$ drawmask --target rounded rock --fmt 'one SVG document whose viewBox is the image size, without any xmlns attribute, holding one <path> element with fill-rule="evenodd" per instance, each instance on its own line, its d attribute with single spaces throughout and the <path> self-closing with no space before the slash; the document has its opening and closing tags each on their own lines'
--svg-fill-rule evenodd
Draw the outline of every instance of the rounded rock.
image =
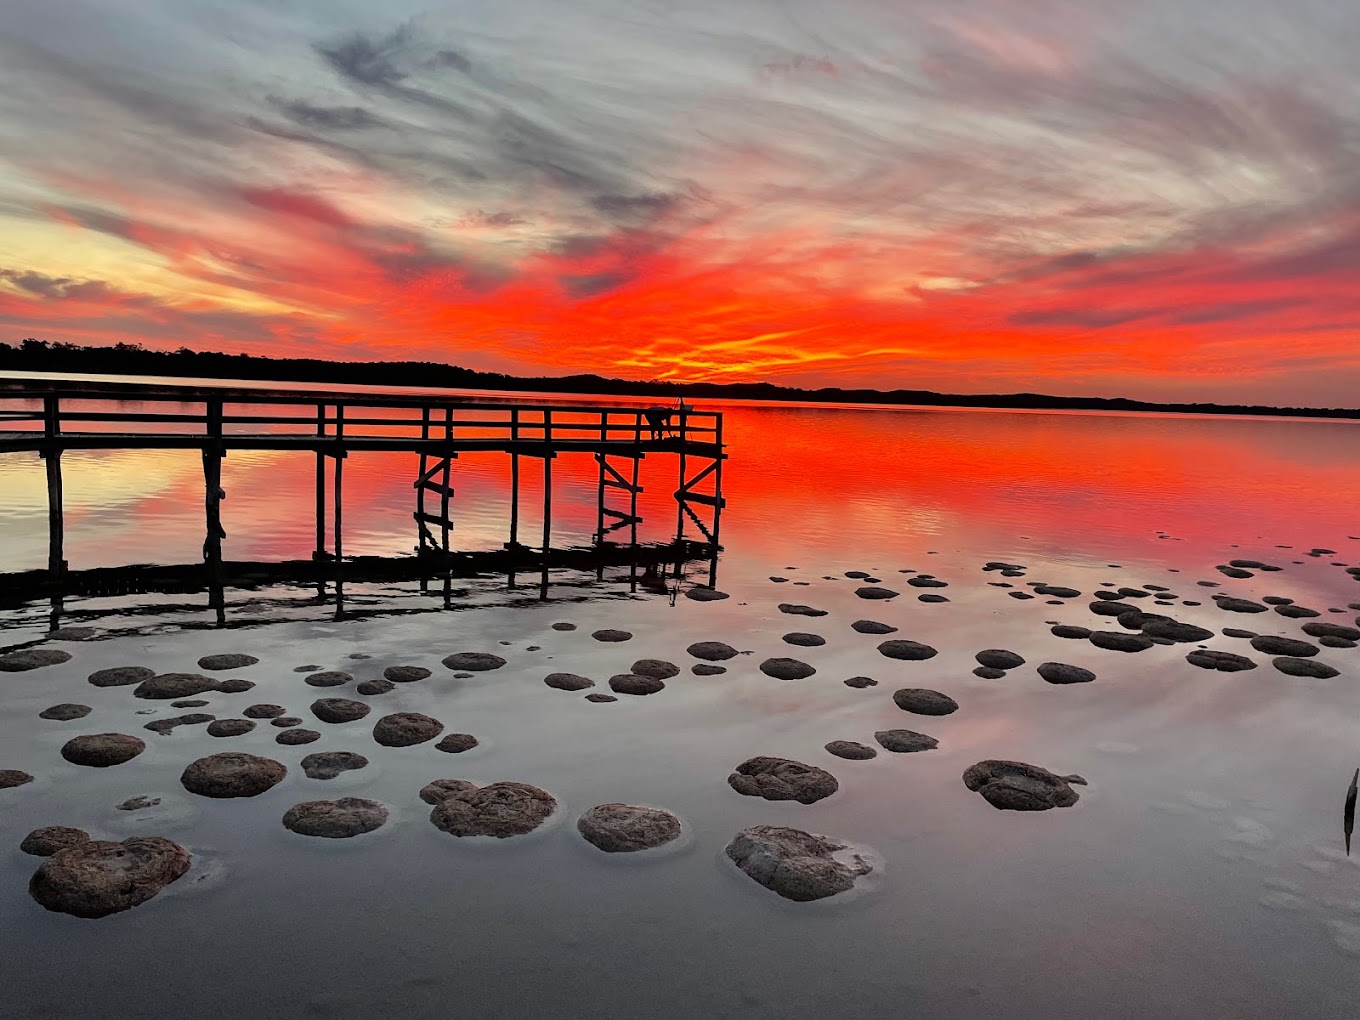
<svg viewBox="0 0 1360 1020">
<path fill-rule="evenodd" d="M 192 859 L 185 849 L 164 837 L 135 837 L 119 842 L 93 840 L 67 848 L 46 859 L 30 881 L 29 892 L 33 899 L 46 909 L 85 918 L 97 918 L 132 908 L 150 899 L 189 870 Z"/>
<path fill-rule="evenodd" d="M 21 770 L 9 769 L 0 769 L 0 790 L 16 788 L 34 782 L 34 777 L 30 774 Z"/>
<path fill-rule="evenodd" d="M 815 668 L 808 664 L 792 658 L 773 657 L 767 659 L 760 663 L 759 669 L 765 674 L 778 679 L 791 681 L 804 679 L 816 674 Z"/>
<path fill-rule="evenodd" d="M 545 685 L 555 689 L 574 692 L 586 689 L 594 686 L 594 681 L 589 678 L 571 673 L 560 672 L 550 674 L 544 678 Z"/>
<path fill-rule="evenodd" d="M 357 721 L 367 717 L 372 707 L 365 703 L 343 698 L 324 698 L 314 701 L 310 707 L 313 715 L 324 723 L 339 724 Z"/>
<path fill-rule="evenodd" d="M 317 687 L 331 687 L 345 685 L 353 680 L 352 675 L 341 671 L 324 671 L 315 673 L 304 678 L 304 682 L 310 686 Z"/>
<path fill-rule="evenodd" d="M 431 674 L 430 670 L 421 666 L 399 665 L 386 667 L 383 673 L 383 678 L 394 683 L 406 683 L 419 681 L 428 678 Z"/>
<path fill-rule="evenodd" d="M 874 586 L 866 586 L 856 589 L 855 593 L 859 598 L 869 600 L 886 600 L 898 597 L 900 593 L 886 588 Z"/>
<path fill-rule="evenodd" d="M 437 750 L 447 753 L 463 753 L 480 745 L 478 739 L 471 734 L 463 733 L 452 733 L 443 737 L 435 746 Z"/>
<path fill-rule="evenodd" d="M 187 766 L 181 776 L 181 783 L 189 792 L 216 799 L 244 798 L 260 795 L 279 783 L 287 775 L 287 768 L 281 763 L 269 758 L 238 752 L 225 752 L 198 759 Z M 282 737 L 303 731 L 294 730 L 278 735 Z"/>
<path fill-rule="evenodd" d="M 1089 638 L 1092 632 L 1089 628 L 1073 625 L 1057 624 L 1050 629 L 1052 634 L 1061 638 L 1072 639 L 1085 639 Z"/>
<path fill-rule="evenodd" d="M 237 653 L 228 653 L 203 656 L 198 661 L 199 668 L 211 671 L 219 671 L 243 668 L 259 663 L 258 658 L 247 654 Z"/>
<path fill-rule="evenodd" d="M 1320 651 L 1317 646 L 1307 641 L 1286 637 L 1270 635 L 1258 635 L 1251 640 L 1250 644 L 1255 650 L 1275 656 L 1298 657 L 1310 657 L 1315 655 Z"/>
<path fill-rule="evenodd" d="M 636 695 L 640 696 L 654 694 L 664 689 L 665 685 L 663 681 L 654 677 L 638 675 L 631 673 L 613 675 L 609 681 L 610 688 L 618 694 Z"/>
<path fill-rule="evenodd" d="M 625 642 L 632 639 L 633 636 L 631 632 L 617 629 L 603 629 L 593 632 L 591 636 L 597 641 L 609 643 L 616 643 Z"/>
<path fill-rule="evenodd" d="M 578 818 L 577 829 L 586 840 L 599 849 L 608 853 L 627 853 L 656 848 L 674 840 L 681 834 L 681 823 L 673 813 L 664 810 L 620 803 L 609 803 L 591 807 Z"/>
<path fill-rule="evenodd" d="M 823 836 L 783 826 L 757 825 L 741 831 L 725 848 L 725 853 L 742 872 L 764 887 L 789 900 L 807 902 L 837 895 L 853 888 L 856 878 L 871 871 L 871 866 L 857 853 L 849 865 L 832 856 L 848 849 L 847 845 Z"/>
<path fill-rule="evenodd" d="M 792 760 L 759 755 L 744 762 L 728 777 L 729 785 L 739 793 L 749 796 L 758 796 L 771 801 L 795 800 L 803 804 L 812 804 L 833 794 L 838 790 L 838 783 L 834 776 L 822 769 Z"/>
<path fill-rule="evenodd" d="M 390 680 L 378 678 L 364 681 L 357 685 L 356 690 L 360 695 L 370 696 L 383 694 L 392 691 L 396 685 Z"/>
<path fill-rule="evenodd" d="M 1273 658 L 1272 663 L 1280 672 L 1293 676 L 1321 679 L 1330 679 L 1340 674 L 1338 670 L 1322 662 L 1312 659 L 1284 656 Z"/>
<path fill-rule="evenodd" d="M 703 602 L 708 602 L 724 600 L 730 597 L 728 594 L 714 589 L 698 587 L 688 589 L 685 593 L 686 598 L 696 601 Z"/>
<path fill-rule="evenodd" d="M 1360 641 L 1360 629 L 1348 626 L 1325 622 L 1310 622 L 1302 625 L 1301 630 L 1307 635 L 1320 638 L 1327 636 L 1342 638 L 1354 641 Z"/>
<path fill-rule="evenodd" d="M 874 635 L 883 635 L 896 632 L 898 628 L 887 624 L 868 620 L 859 620 L 852 623 L 852 629 L 859 633 Z"/>
<path fill-rule="evenodd" d="M 256 723 L 248 719 L 220 719 L 209 723 L 206 731 L 211 737 L 222 738 L 240 736 L 252 731 L 255 727 Z"/>
<path fill-rule="evenodd" d="M 324 838 L 350 838 L 376 830 L 386 823 L 389 814 L 387 808 L 379 802 L 368 799 L 348 797 L 332 801 L 314 801 L 296 804 L 286 812 L 282 820 L 284 827 L 300 835 Z"/>
<path fill-rule="evenodd" d="M 1108 650 L 1114 650 L 1129 653 L 1142 651 L 1152 647 L 1155 642 L 1144 634 L 1106 631 L 1095 631 L 1090 636 L 1088 640 L 1097 647 Z"/>
<path fill-rule="evenodd" d="M 567 622 L 558 622 L 551 625 L 554 631 L 565 632 L 573 631 L 577 629 L 575 624 Z"/>
<path fill-rule="evenodd" d="M 1186 659 L 1191 664 L 1201 668 L 1226 672 L 1242 671 L 1256 668 L 1256 663 L 1249 658 L 1233 653 L 1224 651 L 1204 649 L 1196 649 L 1187 654 Z"/>
<path fill-rule="evenodd" d="M 447 797 L 457 793 L 475 793 L 478 788 L 475 784 L 465 780 L 447 779 L 440 779 L 432 781 L 422 788 L 419 794 L 420 798 L 428 804 L 434 805 Z"/>
<path fill-rule="evenodd" d="M 309 754 L 302 759 L 301 766 L 306 777 L 323 781 L 332 779 L 346 771 L 362 769 L 370 763 L 364 755 L 347 751 L 327 751 Z"/>
<path fill-rule="evenodd" d="M 615 702 L 619 699 L 616 696 L 597 692 L 585 695 L 585 700 L 594 703 L 610 703 Z"/>
<path fill-rule="evenodd" d="M 77 765 L 100 768 L 115 766 L 124 763 L 141 754 L 146 746 L 142 740 L 133 736 L 116 733 L 105 733 L 79 736 L 71 739 L 61 749 L 61 756 L 67 761 Z"/>
<path fill-rule="evenodd" d="M 1089 670 L 1070 664 L 1054 662 L 1045 662 L 1037 667 L 1037 672 L 1047 682 L 1053 684 L 1067 684 L 1091 682 L 1095 680 L 1095 674 Z"/>
<path fill-rule="evenodd" d="M 916 661 L 929 659 L 938 654 L 936 649 L 928 645 L 914 641 L 901 639 L 892 639 L 878 645 L 878 651 L 884 656 L 899 660 Z"/>
<path fill-rule="evenodd" d="M 630 670 L 632 674 L 663 680 L 677 676 L 680 672 L 679 667 L 665 660 L 653 659 L 640 659 L 633 663 Z"/>
<path fill-rule="evenodd" d="M 49 857 L 66 848 L 89 842 L 91 837 L 85 830 L 64 826 L 46 826 L 32 831 L 21 841 L 19 849 L 24 853 L 41 857 Z"/>
<path fill-rule="evenodd" d="M 792 632 L 782 636 L 782 640 L 788 644 L 803 647 L 819 647 L 826 644 L 825 638 L 815 634 L 800 632 Z"/>
<path fill-rule="evenodd" d="M 71 660 L 71 653 L 62 650 L 45 648 L 30 648 L 0 654 L 0 672 L 22 672 L 62 664 Z"/>
<path fill-rule="evenodd" d="M 133 692 L 133 696 L 140 699 L 159 700 L 171 700 L 187 698 L 207 692 L 219 690 L 221 685 L 219 681 L 198 674 L 176 673 L 154 675 L 140 682 Z"/>
<path fill-rule="evenodd" d="M 426 742 L 438 736 L 444 729 L 443 724 L 437 720 L 424 714 L 412 712 L 404 712 L 390 714 L 379 719 L 373 729 L 374 740 L 381 745 L 392 747 L 404 747 Z"/>
<path fill-rule="evenodd" d="M 484 787 L 449 791 L 435 805 L 430 816 L 431 822 L 442 831 L 458 837 L 486 836 L 497 838 L 507 838 L 532 832 L 545 822 L 557 808 L 557 800 L 546 791 L 528 784 L 516 782 L 496 782 Z"/>
<path fill-rule="evenodd" d="M 694 675 L 701 676 L 713 676 L 727 673 L 726 667 L 701 662 L 696 664 L 691 667 L 691 671 Z"/>
<path fill-rule="evenodd" d="M 252 719 L 273 719 L 285 715 L 286 709 L 282 706 L 270 704 L 257 704 L 249 706 L 243 710 L 242 715 Z"/>
<path fill-rule="evenodd" d="M 969 767 L 963 774 L 963 781 L 968 789 L 979 793 L 994 807 L 1004 810 L 1035 811 L 1070 806 L 1078 801 L 1078 794 L 1070 787 L 1072 783 L 1085 784 L 1084 780 L 1077 776 L 1060 777 L 1040 767 L 1020 762 L 997 760 L 986 760 Z"/>
<path fill-rule="evenodd" d="M 847 760 L 867 760 L 877 756 L 877 750 L 868 746 L 854 741 L 842 740 L 829 741 L 825 746 L 825 750 L 831 754 Z"/>
<path fill-rule="evenodd" d="M 271 719 L 270 725 L 280 728 L 284 728 L 300 726 L 304 720 L 299 717 L 284 715 Z"/>
<path fill-rule="evenodd" d="M 1001 649 L 986 649 L 975 654 L 975 658 L 978 663 L 985 667 L 1002 670 L 1012 669 L 1024 664 L 1026 659 L 1012 651 Z"/>
<path fill-rule="evenodd" d="M 94 686 L 101 687 L 127 686 L 140 683 L 151 678 L 156 675 L 154 670 L 140 666 L 123 666 L 97 670 L 89 675 L 88 682 Z"/>
<path fill-rule="evenodd" d="M 687 649 L 688 654 L 696 658 L 708 661 L 724 661 L 734 657 L 739 654 L 737 649 L 723 642 L 715 641 L 701 641 L 690 645 Z"/>
<path fill-rule="evenodd" d="M 490 653 L 478 652 L 463 652 L 453 654 L 444 658 L 442 662 L 445 667 L 453 670 L 478 672 L 496 670 L 507 664 L 504 658 Z"/>
<path fill-rule="evenodd" d="M 949 715 L 958 710 L 958 703 L 949 696 L 935 690 L 925 689 L 903 688 L 894 692 L 893 699 L 898 708 L 916 714 L 935 716 Z"/>
<path fill-rule="evenodd" d="M 983 666 L 978 666 L 972 670 L 974 675 L 980 678 L 990 680 L 1002 679 L 1006 674 L 1005 670 Z"/>
<path fill-rule="evenodd" d="M 779 604 L 778 608 L 781 613 L 788 615 L 796 615 L 812 617 L 820 617 L 828 615 L 827 611 L 799 604 Z"/>
<path fill-rule="evenodd" d="M 850 688 L 862 689 L 878 685 L 878 681 L 872 678 L 863 676 L 857 676 L 846 679 L 843 683 Z"/>
<path fill-rule="evenodd" d="M 90 706 L 68 703 L 63 703 L 48 708 L 39 713 L 39 718 L 56 721 L 70 721 L 82 718 L 90 714 L 93 710 Z"/>
</svg>

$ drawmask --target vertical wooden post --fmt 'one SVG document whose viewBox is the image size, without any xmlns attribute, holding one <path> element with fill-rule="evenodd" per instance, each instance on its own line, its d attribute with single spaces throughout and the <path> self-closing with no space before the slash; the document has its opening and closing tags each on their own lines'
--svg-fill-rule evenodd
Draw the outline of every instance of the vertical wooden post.
<svg viewBox="0 0 1360 1020">
<path fill-rule="evenodd" d="M 316 514 L 316 542 L 312 560 L 324 559 L 326 538 L 325 517 L 326 510 L 325 495 L 326 477 L 325 454 L 319 447 L 316 453 L 316 475 L 315 492 Z M 317 406 L 317 437 L 325 437 L 325 404 L 320 402 Z"/>
<path fill-rule="evenodd" d="M 714 440 L 717 447 L 717 461 L 714 474 L 714 488 L 715 502 L 714 506 L 709 579 L 709 588 L 716 588 L 718 559 L 720 547 L 720 524 L 724 501 L 722 491 L 722 471 L 725 452 L 723 437 L 723 416 L 721 412 L 716 415 Z"/>
<path fill-rule="evenodd" d="M 596 566 L 597 580 L 602 580 L 604 572 L 603 549 L 605 542 L 605 515 L 606 489 L 605 485 L 608 429 L 608 412 L 603 410 L 600 413 L 600 431 L 601 447 L 596 456 L 598 464 L 597 505 L 597 525 L 595 534 Z"/>
<path fill-rule="evenodd" d="M 638 553 L 638 526 L 637 497 L 639 488 L 640 456 L 635 456 L 632 465 L 632 489 L 630 497 L 630 514 L 632 518 L 630 526 L 630 590 L 635 592 L 637 583 Z"/>
<path fill-rule="evenodd" d="M 513 588 L 515 584 L 518 553 L 519 497 L 519 455 L 518 451 L 519 429 L 519 408 L 512 408 L 510 412 L 511 454 L 511 480 L 510 535 L 507 547 L 509 554 L 508 585 Z"/>
<path fill-rule="evenodd" d="M 61 580 L 67 570 L 64 555 L 64 494 L 61 464 L 62 451 L 59 444 L 60 430 L 60 416 L 59 397 L 47 395 L 44 399 L 44 431 L 46 441 L 42 455 L 45 460 L 49 509 L 49 581 L 55 583 Z"/>
<path fill-rule="evenodd" d="M 687 493 L 686 478 L 686 454 L 682 444 L 679 455 L 679 486 L 675 494 L 677 505 L 677 523 L 675 541 L 677 556 L 674 576 L 681 577 L 682 558 L 679 553 L 680 545 L 683 539 L 685 522 L 685 497 Z"/>
<path fill-rule="evenodd" d="M 543 456 L 544 470 L 542 557 L 541 567 L 540 598 L 546 600 L 548 595 L 549 577 L 549 562 L 551 539 L 552 462 L 555 455 L 552 443 L 552 411 L 544 409 L 543 414 L 543 427 L 544 445 Z"/>
<path fill-rule="evenodd" d="M 333 531 L 336 597 L 337 602 L 336 619 L 342 617 L 344 600 L 343 589 L 343 541 L 342 537 L 343 475 L 343 467 L 346 456 L 346 451 L 343 445 L 343 405 L 337 402 L 335 406 L 335 441 L 333 507 Z"/>
<path fill-rule="evenodd" d="M 221 521 L 221 500 L 226 496 L 221 486 L 221 465 L 225 452 L 223 442 L 223 408 L 221 399 L 210 399 L 205 402 L 205 429 L 206 437 L 202 455 L 205 485 L 205 518 L 206 534 L 204 546 L 204 556 L 208 579 L 210 607 L 215 610 L 219 625 L 225 624 L 225 604 L 222 571 L 222 543 L 225 533 Z"/>
<path fill-rule="evenodd" d="M 428 592 L 428 580 L 425 560 L 423 555 L 426 551 L 425 530 L 427 526 L 425 519 L 425 477 L 428 466 L 428 457 L 424 443 L 428 440 L 430 427 L 430 408 L 425 406 L 421 408 L 421 421 L 420 436 L 422 443 L 418 464 L 418 475 L 416 488 L 417 494 L 415 519 L 417 523 L 417 545 L 416 549 L 420 571 L 420 588 L 422 592 Z"/>
</svg>

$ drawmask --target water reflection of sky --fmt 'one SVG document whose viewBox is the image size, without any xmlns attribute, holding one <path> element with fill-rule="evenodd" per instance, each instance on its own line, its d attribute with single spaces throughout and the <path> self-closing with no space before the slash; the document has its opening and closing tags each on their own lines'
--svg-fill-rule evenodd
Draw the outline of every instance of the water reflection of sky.
<svg viewBox="0 0 1360 1020">
<path fill-rule="evenodd" d="M 18 960 L 7 997 L 25 1015 L 156 1014 L 167 973 L 147 960 L 193 958 L 194 982 L 172 982 L 182 1015 L 211 1015 L 225 996 L 241 1016 L 446 1016 L 451 1004 L 483 1014 L 803 1017 L 910 1010 L 934 1017 L 1325 1017 L 1349 1015 L 1360 934 L 1359 864 L 1341 854 L 1340 803 L 1360 753 L 1354 649 L 1323 649 L 1342 675 L 1325 681 L 1284 676 L 1244 642 L 1217 636 L 1208 645 L 1254 656 L 1258 669 L 1229 675 L 1192 668 L 1181 645 L 1127 655 L 1050 635 L 1047 619 L 1109 627 L 1078 599 L 1062 607 L 1012 599 L 979 569 L 990 558 L 1027 564 L 1027 577 L 1093 591 L 1102 581 L 1172 586 L 1180 620 L 1298 636 L 1298 620 L 1219 611 L 1209 594 L 1284 595 L 1349 624 L 1360 585 L 1332 562 L 1357 562 L 1360 433 L 1348 423 L 731 407 L 721 583 L 728 602 L 609 601 L 340 622 L 315 619 L 222 632 L 151 632 L 75 646 L 72 666 L 10 676 L 0 703 L 0 767 L 28 768 L 40 782 L 0 804 L 9 842 L 38 824 L 79 824 L 102 833 L 131 831 L 111 806 L 132 793 L 163 792 L 192 812 L 163 826 L 224 875 L 101 923 L 76 922 L 37 910 L 23 889 L 34 862 L 11 850 L 0 862 L 0 954 Z M 254 801 L 212 803 L 174 793 L 183 763 L 227 744 L 191 732 L 155 739 L 142 759 L 98 773 L 61 764 L 56 749 L 74 732 L 141 729 L 128 692 L 85 685 L 89 670 L 132 661 L 183 671 L 202 653 L 239 648 L 260 656 L 250 695 L 209 697 L 224 716 L 253 701 L 277 701 L 304 715 L 315 694 L 290 669 L 303 661 L 372 675 L 395 661 L 436 666 L 436 677 L 386 695 L 380 710 L 423 710 L 485 741 L 466 757 L 374 746 L 364 724 L 329 728 L 316 746 L 279 748 L 267 726 L 231 744 L 288 762 L 286 784 Z M 196 454 L 67 455 L 68 556 L 73 565 L 198 558 L 202 473 Z M 591 804 L 620 799 L 675 809 L 695 835 L 682 853 L 652 863 L 603 859 L 564 825 L 524 843 L 464 848 L 432 829 L 414 792 L 432 777 L 535 781 L 562 799 L 568 821 Z M 791 824 L 873 846 L 887 862 L 874 887 L 860 899 L 802 907 L 781 901 L 725 867 L 720 849 L 738 829 L 759 822 Z M 233 453 L 225 466 L 229 557 L 307 556 L 313 536 L 310 457 Z M 410 549 L 412 457 L 352 456 L 346 468 L 346 549 L 394 554 Z M 599 707 L 542 686 L 544 673 L 566 669 L 603 680 L 643 655 L 688 664 L 687 644 L 714 637 L 752 651 L 721 678 L 676 677 L 661 695 Z M 961 786 L 963 768 L 990 756 L 1026 760 L 1090 780 L 1077 807 L 1033 816 L 998 812 Z M 277 822 L 287 805 L 337 791 L 379 798 L 396 810 L 381 839 L 322 848 L 287 836 Z M 37 459 L 0 458 L 0 553 L 9 569 L 46 563 L 45 493 Z M 843 788 L 813 807 L 742 799 L 722 779 L 752 754 L 784 755 L 830 768 Z M 505 464 L 467 456 L 456 467 L 458 539 L 485 548 L 504 540 Z M 585 540 L 594 524 L 594 463 L 562 457 L 554 468 L 561 541 Z M 939 737 L 939 751 L 850 763 L 829 757 L 821 745 L 894 726 Z M 775 682 L 754 668 L 793 629 L 825 634 L 827 646 L 797 652 L 819 670 L 806 682 Z M 941 651 L 925 663 L 889 662 L 847 625 L 860 617 L 884 620 Z M 304 779 L 295 764 L 315 748 L 360 750 L 374 763 L 342 788 Z M 657 538 L 674 526 L 672 463 L 649 457 L 645 511 Z M 504 651 L 511 664 L 497 674 L 455 682 L 436 660 L 464 648 Z M 906 716 L 889 698 L 898 686 L 937 687 L 962 705 L 947 718 Z M 974 651 L 1012 647 L 1030 663 L 997 682 L 972 677 Z M 1097 682 L 1062 688 L 1042 683 L 1031 666 L 1051 658 L 1093 668 Z M 886 604 L 857 600 L 843 570 L 866 568 L 905 594 Z M 928 570 L 948 580 L 948 604 L 920 604 L 898 569 Z M 1284 571 L 1233 582 L 1211 569 L 1234 555 L 1278 562 Z M 94 705 L 89 721 L 34 727 L 35 713 L 58 700 Z M 595 626 L 625 626 L 638 636 L 620 647 L 590 641 Z M 830 611 L 815 620 L 780 615 L 778 601 L 805 602 Z M 851 691 L 842 678 L 876 675 L 878 688 Z M 77 965 L 92 991 L 64 992 Z M 569 636 L 549 629 L 564 617 L 582 628 Z M 337 945 L 353 945 L 354 960 L 337 967 Z M 1317 559 L 1300 554 L 1315 544 L 1339 551 Z M 809 584 L 772 584 L 772 572 Z"/>
</svg>

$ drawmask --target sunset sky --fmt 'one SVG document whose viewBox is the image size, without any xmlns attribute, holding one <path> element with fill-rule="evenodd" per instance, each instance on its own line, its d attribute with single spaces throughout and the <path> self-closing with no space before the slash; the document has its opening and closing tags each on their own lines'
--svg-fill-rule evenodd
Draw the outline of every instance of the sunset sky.
<svg viewBox="0 0 1360 1020">
<path fill-rule="evenodd" d="M 349 359 L 417 358 L 530 375 L 591 371 L 624 377 L 1104 395 L 1356 406 L 1360 389 L 1360 5 L 1354 0 L 462 0 L 443 2 L 320 0 L 5 0 L 0 25 L 0 336 Z"/>
</svg>

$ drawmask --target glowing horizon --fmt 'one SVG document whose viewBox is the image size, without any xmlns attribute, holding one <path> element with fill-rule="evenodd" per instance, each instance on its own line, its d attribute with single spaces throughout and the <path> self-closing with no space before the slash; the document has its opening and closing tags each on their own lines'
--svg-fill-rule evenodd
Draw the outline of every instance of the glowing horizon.
<svg viewBox="0 0 1360 1020">
<path fill-rule="evenodd" d="M 114 16 L 87 2 L 20 2 L 0 31 L 0 338 L 213 349 L 273 356 L 432 360 L 518 375 L 598 374 L 623 378 L 1135 397 L 1144 399 L 1339 406 L 1353 404 L 1360 368 L 1360 200 L 1352 167 L 1360 146 L 1360 22 L 1341 0 L 1304 0 L 1287 11 L 1257 0 L 1185 4 L 998 0 L 721 5 L 693 0 L 668 8 L 611 0 L 566 4 L 461 2 L 437 15 L 398 1 L 377 12 L 359 3 L 235 4 L 130 0 Z"/>
</svg>

